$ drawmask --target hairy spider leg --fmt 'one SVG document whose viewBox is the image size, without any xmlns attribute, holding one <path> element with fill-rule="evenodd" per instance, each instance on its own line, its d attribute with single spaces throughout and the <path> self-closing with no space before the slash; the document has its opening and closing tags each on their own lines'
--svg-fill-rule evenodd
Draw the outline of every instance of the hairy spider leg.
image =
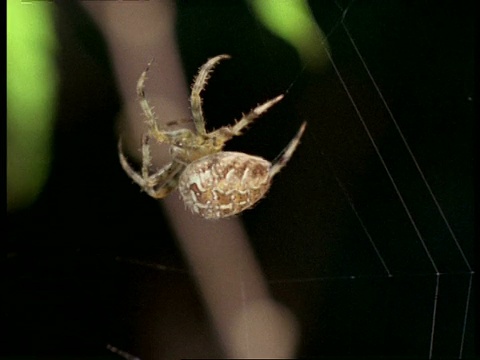
<svg viewBox="0 0 480 360">
<path fill-rule="evenodd" d="M 292 156 L 300 142 L 302 136 L 306 127 L 306 122 L 303 122 L 298 132 L 286 147 L 272 163 L 273 164 L 269 172 L 270 179 L 272 178 L 285 166 Z"/>
<path fill-rule="evenodd" d="M 143 178 L 132 169 L 123 153 L 122 147 L 122 143 L 121 138 L 118 143 L 118 150 L 120 162 L 123 169 L 134 182 L 141 186 L 145 183 Z"/>
<path fill-rule="evenodd" d="M 153 58 L 147 65 L 147 66 L 141 75 L 137 82 L 137 86 L 136 90 L 140 105 L 145 115 L 147 124 L 151 130 L 159 131 L 157 121 L 156 123 L 155 115 L 152 107 L 148 103 L 145 96 L 144 85 L 147 78 L 147 73 L 153 61 Z"/>
<path fill-rule="evenodd" d="M 142 137 L 142 170 L 141 168 L 142 174 L 142 178 L 145 179 L 149 178 L 149 170 L 151 163 L 152 159 L 149 144 L 149 137 L 147 133 L 144 133 Z"/>
<path fill-rule="evenodd" d="M 178 183 L 178 179 L 177 174 L 186 167 L 184 164 L 174 161 L 171 162 L 163 167 L 155 173 L 151 175 L 149 173 L 152 158 L 150 153 L 149 138 L 148 134 L 143 134 L 142 151 L 142 176 L 145 182 L 144 183 L 148 190 L 148 194 L 153 197 L 158 199 L 166 197 L 169 193 L 175 189 Z"/>
<path fill-rule="evenodd" d="M 196 77 L 195 78 L 193 83 L 192 88 L 190 99 L 190 103 L 192 115 L 194 123 L 196 130 L 199 135 L 205 135 L 206 133 L 205 122 L 203 114 L 202 105 L 202 99 L 200 94 L 205 87 L 206 83 L 209 78 L 210 74 L 217 63 L 222 60 L 230 58 L 230 55 L 219 55 L 208 60 L 205 64 L 201 66 Z"/>
<path fill-rule="evenodd" d="M 252 122 L 258 118 L 270 108 L 283 99 L 284 95 L 280 95 L 270 100 L 260 105 L 259 105 L 253 109 L 248 113 L 241 118 L 236 124 L 231 127 L 231 129 L 233 136 L 238 136 L 242 134 L 242 130 L 252 123 Z"/>
<path fill-rule="evenodd" d="M 280 95 L 256 107 L 246 114 L 243 114 L 241 119 L 231 126 L 225 126 L 216 130 L 211 133 L 207 134 L 207 136 L 215 138 L 223 145 L 226 142 L 235 136 L 239 136 L 242 135 L 242 130 L 252 123 L 270 108 L 283 99 L 284 95 Z"/>
<path fill-rule="evenodd" d="M 194 136 L 193 132 L 188 129 L 182 129 L 178 130 L 170 131 L 163 130 L 159 128 L 156 119 L 153 109 L 148 102 L 145 95 L 145 82 L 147 78 L 147 73 L 150 67 L 153 60 L 151 60 L 145 69 L 142 73 L 137 83 L 137 94 L 139 98 L 139 102 L 144 114 L 146 118 L 146 122 L 149 128 L 149 132 L 158 142 L 173 145 L 178 143 L 178 139 L 182 136 L 185 138 L 191 138 Z"/>
<path fill-rule="evenodd" d="M 123 153 L 121 140 L 118 144 L 118 147 L 120 162 L 123 169 L 131 179 L 135 182 L 152 197 L 160 199 L 167 196 L 177 185 L 177 174 L 185 167 L 182 163 L 172 162 L 161 168 L 159 171 L 152 175 L 148 175 L 148 170 L 151 160 L 148 147 L 148 139 L 145 135 L 142 150 L 142 177 L 131 167 Z"/>
<path fill-rule="evenodd" d="M 153 186 L 150 190 L 149 195 L 157 199 L 163 198 L 170 194 L 178 185 L 178 174 L 185 169 L 185 165 L 178 162 L 174 161 L 160 169 L 157 173 L 150 176 L 150 180 Z"/>
</svg>

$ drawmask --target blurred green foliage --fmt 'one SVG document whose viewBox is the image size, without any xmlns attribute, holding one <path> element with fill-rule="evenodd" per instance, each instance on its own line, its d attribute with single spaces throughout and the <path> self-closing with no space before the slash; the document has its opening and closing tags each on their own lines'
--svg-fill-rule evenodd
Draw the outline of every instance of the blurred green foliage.
<svg viewBox="0 0 480 360">
<path fill-rule="evenodd" d="M 326 36 L 317 24 L 316 21 L 306 0 L 249 0 L 260 22 L 273 33 L 284 40 L 295 48 L 299 55 L 304 65 L 312 70 L 322 70 L 328 63 L 328 57 L 326 51 L 328 48 L 328 42 Z"/>
<path fill-rule="evenodd" d="M 51 162 L 51 147 L 52 131 L 56 105 L 58 76 L 55 61 L 55 55 L 57 47 L 53 17 L 54 3 L 46 1 L 38 2 L 31 2 L 15 0 L 7 0 L 7 207 L 9 211 L 25 207 L 32 203 L 40 192 L 48 176 Z"/>
</svg>

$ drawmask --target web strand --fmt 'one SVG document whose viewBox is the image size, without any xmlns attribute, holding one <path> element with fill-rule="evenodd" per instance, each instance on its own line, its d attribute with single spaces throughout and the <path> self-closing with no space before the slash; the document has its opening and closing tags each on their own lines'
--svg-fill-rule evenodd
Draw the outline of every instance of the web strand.
<svg viewBox="0 0 480 360">
<path fill-rule="evenodd" d="M 439 273 L 438 268 L 429 250 L 417 225 L 394 179 L 377 145 L 357 105 L 331 55 L 330 51 L 326 48 L 326 52 L 337 75 L 363 127 L 380 161 L 403 208 L 408 217 L 413 228 L 436 274 L 436 280 L 432 320 L 432 329 L 429 350 L 429 358 L 432 359 L 437 309 L 438 302 L 439 280 L 440 273 Z"/>
<path fill-rule="evenodd" d="M 392 274 L 389 269 L 386 263 L 370 233 L 368 229 L 357 210 L 353 200 L 348 193 L 347 189 L 345 187 L 338 177 L 330 163 L 327 157 L 322 153 L 322 154 L 326 160 L 331 172 L 348 203 L 369 241 L 384 269 L 388 276 L 388 277 L 392 277 Z"/>
<path fill-rule="evenodd" d="M 437 316 L 438 298 L 440 283 L 440 274 L 436 263 L 413 217 L 409 208 L 404 199 L 392 174 L 381 153 L 371 132 L 362 115 L 337 66 L 329 49 L 325 48 L 326 53 L 339 80 L 349 100 L 352 105 L 357 116 L 362 125 L 379 160 L 407 216 L 436 275 L 433 305 L 431 329 L 429 347 L 429 358 L 431 359 L 433 355 L 436 322 Z M 347 37 L 352 41 L 352 35 L 346 30 Z M 343 10 L 342 23 L 343 23 L 347 12 Z M 357 56 L 362 59 L 359 53 L 357 50 Z M 371 79 L 372 79 L 370 71 L 368 73 Z M 366 65 L 363 60 L 364 68 Z M 343 26 L 344 30 L 346 28 L 344 24 Z"/>
<path fill-rule="evenodd" d="M 345 31 L 351 44 L 363 66 L 366 72 L 385 108 L 406 149 L 418 172 L 443 221 L 445 224 L 466 266 L 471 273 L 472 270 L 471 266 L 444 212 L 422 170 L 398 123 L 383 95 L 379 88 L 366 63 L 364 58 L 360 52 L 347 26 L 343 22 L 343 28 Z"/>
<path fill-rule="evenodd" d="M 466 296 L 466 301 L 459 351 L 459 358 L 463 357 L 464 344 L 468 320 L 468 312 L 470 304 L 471 292 L 474 272 L 456 235 L 446 216 L 444 211 L 430 185 L 407 140 L 376 81 L 375 80 L 348 27 L 344 21 L 348 8 L 343 11 L 342 22 L 342 26 L 356 54 L 368 76 L 373 86 L 390 118 L 414 165 L 420 176 L 423 183 L 450 235 L 465 265 L 469 272 L 469 283 Z M 435 325 L 437 313 L 440 274 L 436 268 L 436 283 L 434 299 L 434 303 L 430 341 L 429 358 L 433 358 L 433 348 L 435 332 Z M 422 244 L 425 248 L 426 246 L 422 241 Z M 433 261 L 434 268 L 436 267 Z M 433 260 L 433 257 L 429 256 Z"/>
<path fill-rule="evenodd" d="M 439 343 L 439 338 L 442 331 L 442 302 L 439 306 L 439 299 L 446 291 L 446 275 L 459 274 L 464 275 L 465 271 L 458 272 L 452 271 L 440 273 L 439 268 L 443 270 L 443 263 L 431 251 L 420 229 L 422 224 L 411 211 L 405 197 L 397 183 L 398 178 L 394 177 L 386 158 L 377 144 L 378 139 L 375 139 L 351 91 L 334 59 L 330 49 L 325 49 L 333 69 L 353 108 L 380 162 L 408 220 L 415 233 L 424 253 L 423 261 L 430 265 L 425 272 L 417 272 L 412 269 L 405 274 L 392 273 L 372 235 L 374 229 L 369 229 L 367 222 L 362 219 L 361 215 L 347 189 L 335 172 L 332 166 L 329 166 L 335 180 L 343 194 L 380 262 L 383 268 L 378 274 L 335 276 L 317 276 L 269 280 L 269 284 L 302 283 L 316 283 L 324 281 L 353 281 L 363 279 L 375 279 L 389 277 L 408 277 L 415 278 L 424 277 L 428 282 L 428 309 L 424 322 L 428 322 L 429 334 L 425 330 L 425 343 L 421 342 L 426 354 L 428 347 L 428 358 L 434 358 L 435 340 Z M 346 35 L 354 54 L 359 60 L 396 130 L 420 178 L 435 206 L 449 235 L 446 241 L 451 238 L 469 272 L 469 278 L 464 302 L 465 310 L 461 315 L 462 319 L 460 342 L 458 352 L 458 358 L 463 357 L 472 294 L 473 276 L 473 269 L 459 240 L 428 180 L 388 103 L 372 73 L 367 63 L 368 57 L 364 57 L 353 36 L 346 22 L 346 16 L 352 14 L 355 9 L 351 10 L 355 0 L 351 0 L 345 8 L 341 7 L 337 1 L 334 2 L 341 12 L 338 20 L 321 41 L 323 45 L 333 34 L 343 31 Z M 149 267 L 163 272 L 178 272 L 188 274 L 188 271 L 129 259 L 117 258 L 118 261 Z M 303 66 L 291 81 L 285 92 L 290 92 L 306 72 L 307 65 Z M 240 283 L 241 293 L 244 310 L 246 305 L 245 284 Z M 245 340 L 248 345 L 251 334 L 245 331 Z M 263 36 L 259 37 L 266 48 L 268 43 Z M 258 22 L 255 22 L 259 33 L 263 31 Z M 442 277 L 442 292 L 440 292 L 440 277 Z M 434 285 L 430 282 L 435 275 Z M 112 350 L 121 356 L 120 352 Z M 433 268 L 433 273 L 428 269 Z M 428 335 L 428 344 L 426 339 Z"/>
<path fill-rule="evenodd" d="M 334 176 L 337 183 L 341 189 L 348 202 L 351 209 L 355 215 L 358 221 L 369 241 L 381 263 L 388 276 L 389 277 L 393 277 L 384 259 L 374 241 L 371 235 L 357 210 L 353 201 L 349 195 L 347 191 L 337 176 Z"/>
<path fill-rule="evenodd" d="M 467 292 L 465 310 L 462 329 L 462 330 L 459 353 L 459 359 L 463 359 L 463 354 L 465 338 L 468 320 L 468 312 L 470 305 L 471 292 L 472 288 L 473 278 L 473 272 L 471 272 L 469 278 L 469 283 Z"/>
<path fill-rule="evenodd" d="M 330 51 L 326 50 L 328 56 L 340 82 L 346 93 L 369 139 L 371 144 L 385 171 L 392 185 L 397 196 L 400 201 L 419 240 L 436 274 L 439 273 L 438 268 L 430 252 L 418 227 L 402 195 L 395 180 L 394 179 L 372 135 L 357 105 L 344 80 L 331 55 Z"/>
<path fill-rule="evenodd" d="M 465 264 L 470 273 L 470 277 L 465 310 L 460 349 L 459 353 L 462 358 L 467 322 L 473 272 L 470 264 L 444 212 L 411 148 L 379 87 L 374 78 L 351 33 L 345 23 L 346 16 L 353 3 L 353 1 L 344 9 L 335 1 L 336 5 L 342 12 L 340 19 L 330 30 L 325 39 L 327 39 L 341 27 L 346 34 L 356 55 L 360 61 L 376 91 L 410 157 L 439 213 Z M 431 326 L 428 350 L 429 358 L 433 358 L 438 310 L 438 302 L 440 290 L 440 272 L 436 262 L 396 182 L 367 124 L 337 66 L 329 49 L 325 47 L 326 53 L 339 80 L 352 105 L 387 176 L 411 224 L 435 274 L 435 280 L 431 319 Z M 363 221 L 354 203 L 339 178 L 334 174 L 336 181 L 369 241 L 388 276 L 393 277 L 383 257 L 375 243 L 366 225 Z M 329 278 L 319 277 L 296 279 L 286 279 L 273 281 L 269 283 L 304 282 L 330 280 L 336 279 L 355 280 L 355 276 Z M 287 89 L 287 93 L 298 80 L 305 70 L 305 65 Z"/>
</svg>

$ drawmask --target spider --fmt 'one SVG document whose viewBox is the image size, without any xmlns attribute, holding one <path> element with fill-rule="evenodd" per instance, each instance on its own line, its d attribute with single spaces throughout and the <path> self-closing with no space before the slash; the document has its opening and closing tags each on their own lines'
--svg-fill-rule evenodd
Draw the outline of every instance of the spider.
<svg viewBox="0 0 480 360">
<path fill-rule="evenodd" d="M 171 130 L 158 125 L 152 108 L 145 97 L 144 85 L 151 62 L 146 66 L 137 83 L 137 94 L 149 129 L 142 137 L 142 165 L 139 174 L 132 169 L 122 151 L 121 140 L 119 144 L 119 158 L 124 171 L 150 196 L 157 199 L 163 198 L 177 188 L 187 208 L 206 219 L 218 219 L 238 214 L 251 207 L 261 199 L 269 189 L 273 177 L 285 166 L 297 147 L 306 126 L 305 121 L 295 136 L 272 164 L 263 158 L 239 152 L 222 151 L 226 142 L 234 137 L 242 134 L 242 130 L 282 99 L 282 94 L 252 109 L 232 126 L 225 126 L 210 132 L 206 131 L 202 107 L 201 93 L 205 86 L 210 74 L 217 63 L 224 59 L 229 59 L 230 55 L 219 55 L 210 59 L 200 68 L 192 86 L 190 101 L 191 110 L 195 131 L 184 128 Z M 172 161 L 154 173 L 150 171 L 152 161 L 149 142 L 152 137 L 159 143 L 168 144 Z"/>
</svg>

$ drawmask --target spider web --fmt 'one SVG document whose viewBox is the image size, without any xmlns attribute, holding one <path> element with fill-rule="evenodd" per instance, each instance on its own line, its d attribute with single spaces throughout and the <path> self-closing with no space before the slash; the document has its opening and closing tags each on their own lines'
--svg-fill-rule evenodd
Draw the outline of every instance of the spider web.
<svg viewBox="0 0 480 360">
<path fill-rule="evenodd" d="M 285 144 L 300 121 L 307 120 L 309 125 L 300 150 L 266 201 L 260 204 L 256 213 L 246 212 L 243 216 L 274 294 L 298 316 L 303 332 L 299 353 L 300 357 L 323 356 L 451 357 L 466 358 L 473 354 L 472 289 L 474 274 L 471 262 L 472 239 L 470 162 L 462 159 L 471 155 L 470 140 L 472 84 L 468 74 L 458 72 L 461 63 L 453 63 L 453 71 L 442 73 L 444 64 L 439 59 L 461 51 L 463 43 L 444 47 L 446 41 L 459 38 L 436 30 L 450 10 L 447 6 L 437 9 L 429 20 L 422 17 L 431 10 L 426 4 L 410 7 L 399 3 L 367 3 L 359 1 L 311 2 L 312 11 L 326 36 L 318 36 L 318 43 L 329 42 L 326 53 L 331 67 L 319 76 L 311 76 L 307 67 L 278 70 L 279 50 L 271 46 L 272 38 L 258 21 L 254 25 L 255 44 L 240 41 L 234 59 L 249 60 L 241 53 L 256 45 L 268 55 L 244 66 L 240 73 L 247 78 L 238 84 L 238 74 L 222 82 L 220 70 L 210 81 L 204 104 L 211 127 L 222 126 L 224 121 L 215 118 L 216 112 L 227 118 L 235 118 L 245 103 L 258 101 L 259 95 L 254 90 L 250 100 L 240 99 L 232 105 L 229 83 L 250 89 L 258 87 L 262 97 L 287 88 L 287 95 L 302 104 L 275 121 L 289 126 L 277 144 L 265 143 L 270 124 L 268 118 L 255 124 L 255 132 L 232 142 L 234 147 L 273 158 L 282 140 Z M 183 50 L 185 58 L 203 59 L 219 51 L 200 56 L 201 49 L 191 45 Z M 186 5 L 179 12 L 180 28 L 194 19 Z M 248 26 L 248 21 L 238 14 L 240 20 L 231 22 L 226 32 L 237 32 L 239 26 Z M 193 77 L 196 66 L 187 64 Z M 291 188 L 304 188 L 293 196 Z M 208 9 L 194 16 L 208 16 Z M 246 14 L 256 18 L 251 7 Z M 453 92 L 451 103 L 444 103 Z M 272 75 L 269 65 L 278 71 Z"/>
<path fill-rule="evenodd" d="M 412 7 L 398 3 L 367 3 L 359 1 L 311 2 L 312 9 L 329 45 L 326 52 L 331 68 L 322 78 L 310 76 L 305 66 L 292 76 L 287 88 L 289 96 L 301 98 L 300 92 L 309 93 L 303 99 L 303 108 L 296 108 L 298 122 L 307 120 L 309 125 L 303 146 L 286 176 L 294 178 L 296 173 L 300 180 L 287 180 L 269 195 L 269 204 L 260 204 L 265 215 L 243 215 L 253 237 L 263 244 L 256 247 L 274 293 L 293 308 L 298 306 L 289 294 L 293 293 L 302 298 L 314 297 L 310 312 L 299 316 L 305 332 L 300 356 L 346 356 L 469 357 L 473 352 L 472 288 L 474 273 L 471 263 L 472 239 L 472 195 L 471 162 L 463 159 L 471 157 L 472 84 L 471 73 L 460 72 L 461 63 L 448 64 L 439 59 L 452 58 L 470 44 L 461 40 L 462 32 L 455 19 L 466 9 L 445 6 L 432 10 L 426 3 Z M 297 186 L 303 187 L 302 209 L 289 192 Z M 257 23 L 259 42 L 268 47 L 269 39 L 261 25 Z M 275 229 L 271 224 L 273 218 L 289 225 Z M 282 219 L 281 208 L 292 208 L 290 217 Z M 279 61 L 273 50 L 267 60 L 271 65 Z M 265 73 L 266 83 L 280 81 Z M 450 10 L 453 20 L 444 24 Z M 464 206 L 451 197 L 463 198 Z"/>
<path fill-rule="evenodd" d="M 349 144 L 347 150 L 323 144 L 325 134 L 309 133 L 319 145 L 318 149 L 341 195 L 348 204 L 357 224 L 356 241 L 368 245 L 376 260 L 376 268 L 372 270 L 368 264 L 349 257 L 364 256 L 365 249 L 344 257 L 343 261 L 351 261 L 357 266 L 345 266 L 327 276 L 298 277 L 271 280 L 273 286 L 295 283 L 315 287 L 320 283 L 336 283 L 338 294 L 332 296 L 344 308 L 326 308 L 322 312 L 341 311 L 343 321 L 332 329 L 337 333 L 326 340 L 319 339 L 318 355 L 365 355 L 418 356 L 431 358 L 449 356 L 461 358 L 471 356 L 472 338 L 472 288 L 474 272 L 469 257 L 472 232 L 465 232 L 461 221 L 452 222 L 446 214 L 455 210 L 446 208 L 436 194 L 438 190 L 445 197 L 445 183 L 434 177 L 446 174 L 430 166 L 425 170 L 427 146 L 448 145 L 451 152 L 441 151 L 435 161 L 440 162 L 442 154 L 452 164 L 461 153 L 454 150 L 461 143 L 449 142 L 449 134 L 440 134 L 444 143 L 420 139 L 429 145 L 422 147 L 414 133 L 419 130 L 426 138 L 439 134 L 436 130 L 417 123 L 424 120 L 431 126 L 439 126 L 434 121 L 454 122 L 454 120 L 436 112 L 428 114 L 432 109 L 426 106 L 408 103 L 415 100 L 434 103 L 442 97 L 425 91 L 416 99 L 410 94 L 399 104 L 390 105 L 389 97 L 398 97 L 389 81 L 401 80 L 384 72 L 404 72 L 396 66 L 402 67 L 428 82 L 433 71 L 424 67 L 428 60 L 445 54 L 431 46 L 419 53 L 424 41 L 431 41 L 436 18 L 430 23 L 423 18 L 418 24 L 417 14 L 407 14 L 408 9 L 398 4 L 368 4 L 352 1 L 343 5 L 338 2 L 333 3 L 338 11 L 334 25 L 328 28 L 333 11 L 324 11 L 329 7 L 318 3 L 319 25 L 326 33 L 331 49 L 325 49 L 341 94 L 349 104 L 349 109 L 343 111 L 344 117 L 356 119 L 357 124 L 340 126 L 344 138 L 351 136 L 363 137 L 369 144 L 373 159 L 369 170 L 375 174 L 368 181 L 375 181 L 375 188 L 365 196 L 351 195 L 357 191 L 348 183 L 349 175 L 345 173 L 343 156 L 354 156 L 356 141 Z M 369 37 L 395 42 L 391 49 L 397 47 L 399 60 L 396 65 L 380 65 L 375 52 L 384 57 L 380 51 L 372 50 Z M 364 296 L 372 287 L 383 288 L 382 299 L 373 307 Z M 470 108 L 471 89 L 459 89 L 459 106 Z M 364 34 L 362 19 L 366 15 L 379 22 L 367 27 L 372 33 Z M 454 181 L 463 182 L 463 186 L 471 186 L 469 174 L 460 174 Z M 388 22 L 394 9 L 400 12 L 398 19 L 391 21 L 400 28 L 394 29 Z M 358 250 L 361 245 L 357 244 L 341 249 L 347 253 Z M 381 127 L 389 128 L 388 141 L 383 138 Z M 333 344 L 337 335 L 339 343 L 349 350 L 341 350 Z M 414 36 L 403 42 L 397 36 L 413 36 L 410 27 L 414 28 Z M 406 114 L 416 116 L 417 122 L 407 122 Z M 408 141 L 410 135 L 417 141 L 413 146 Z M 461 126 L 469 125 L 470 119 L 463 119 Z M 428 11 L 421 6 L 412 11 Z M 458 238 L 457 231 L 468 238 Z M 383 316 L 389 317 L 384 322 L 378 319 Z M 382 202 L 389 202 L 391 206 L 382 206 Z M 355 312 L 369 311 L 362 316 Z M 406 106 L 413 114 L 401 109 Z M 415 81 L 411 78 L 406 78 L 404 82 Z M 396 287 L 399 293 L 389 292 Z M 376 77 L 377 70 L 383 78 Z M 331 321 L 327 315 L 322 320 Z M 296 219 L 300 227 L 302 219 Z M 355 301 L 365 302 L 358 306 Z M 421 67 L 414 70 L 408 66 Z M 300 237 L 309 235 L 301 232 Z M 407 88 L 401 84 L 401 91 Z M 458 82 L 452 85 L 463 86 Z"/>
<path fill-rule="evenodd" d="M 265 55 L 266 65 L 248 64 L 240 70 L 246 79 L 235 86 L 254 88 L 255 67 L 260 68 L 259 92 L 273 94 L 280 88 L 302 105 L 277 121 L 282 124 L 291 123 L 279 142 L 262 144 L 273 122 L 267 119 L 255 125 L 257 132 L 234 141 L 232 146 L 273 158 L 281 140 L 285 144 L 301 120 L 307 120 L 309 125 L 300 150 L 266 201 L 258 206 L 258 212 L 245 212 L 244 218 L 274 295 L 298 316 L 302 330 L 299 357 L 369 356 L 434 358 L 443 357 L 469 358 L 473 353 L 473 325 L 472 210 L 471 180 L 470 139 L 472 92 L 471 73 L 459 72 L 462 63 L 453 63 L 448 70 L 439 59 L 462 51 L 459 29 L 449 39 L 446 28 L 438 34 L 438 28 L 451 8 L 445 6 L 430 14 L 431 8 L 425 4 L 410 7 L 399 3 L 368 3 L 359 1 L 311 2 L 311 9 L 326 37 L 318 36 L 319 42 L 328 41 L 327 54 L 330 69 L 312 79 L 306 66 L 272 74 L 267 69 L 280 61 L 275 49 L 270 49 L 272 38 L 258 21 L 253 32 Z M 239 76 L 233 75 L 223 83 L 221 72 L 210 80 L 204 103 L 210 126 L 217 127 L 224 121 L 215 118 L 216 112 L 233 119 L 240 111 L 229 100 L 228 84 Z M 193 56 L 202 49 L 191 46 L 183 50 L 185 58 L 202 59 L 217 53 Z M 180 28 L 191 20 L 186 4 L 179 12 Z M 240 52 L 256 46 L 245 41 L 233 57 L 248 61 Z M 257 101 L 259 95 L 254 90 L 250 100 L 238 99 L 238 106 Z M 239 25 L 246 26 L 247 19 L 229 24 L 229 31 L 236 32 Z M 197 66 L 187 64 L 192 78 Z M 291 188 L 304 188 L 293 196 Z M 163 272 L 179 271 L 164 266 Z M 252 8 L 248 8 L 248 15 L 255 19 Z M 459 43 L 446 45 L 452 39 Z"/>
<path fill-rule="evenodd" d="M 242 216 L 273 295 L 296 315 L 301 329 L 298 357 L 469 358 L 476 356 L 474 341 L 472 146 L 473 103 L 472 4 L 381 2 L 352 1 L 310 2 L 309 6 L 325 37 L 318 35 L 318 45 L 326 40 L 329 67 L 316 74 L 301 64 L 293 49 L 267 31 L 248 3 L 240 2 L 177 2 L 179 42 L 188 78 L 192 78 L 201 63 L 220 52 L 233 54 L 233 59 L 218 66 L 203 95 L 207 126 L 220 127 L 263 99 L 288 91 L 283 102 L 256 123 L 246 135 L 229 143 L 233 149 L 273 159 L 305 120 L 309 123 L 299 149 L 275 181 L 267 198 Z M 158 354 L 159 339 L 150 337 L 148 328 L 167 339 L 188 338 L 188 323 L 182 315 L 168 313 L 160 309 L 182 308 L 182 301 L 199 295 L 189 289 L 192 281 L 173 243 L 159 238 L 158 229 L 169 227 L 159 219 L 158 209 L 117 171 L 117 154 L 112 151 L 107 171 L 96 150 L 85 154 L 84 139 L 92 137 L 90 128 L 65 138 L 63 164 L 70 172 L 61 169 L 43 203 L 29 219 L 29 226 L 10 226 L 30 241 L 43 232 L 48 238 L 58 230 L 58 242 L 47 240 L 44 251 L 32 251 L 12 265 L 8 294 L 18 294 L 8 303 L 9 332 L 21 346 L 29 333 L 40 344 L 60 344 L 68 350 L 90 345 L 91 354 L 107 344 L 112 358 L 147 359 L 144 353 Z M 104 145 L 111 124 L 94 119 L 99 148 Z M 74 251 L 64 248 L 64 235 L 76 228 L 87 243 L 71 241 Z M 71 211 L 78 220 L 93 212 L 84 229 L 63 214 Z M 61 323 L 62 333 L 52 333 L 47 324 Z M 81 192 L 72 207 L 70 198 L 72 187 Z M 56 309 L 67 303 L 72 309 L 68 315 Z M 67 113 L 90 118 L 75 108 Z M 78 343 L 92 337 L 98 341 L 94 344 Z M 116 176 L 126 185 L 111 185 Z M 159 330 L 165 323 L 179 326 Z M 98 117 L 102 120 L 111 115 L 107 112 Z M 115 149 L 116 138 L 107 150 Z M 55 200 L 60 210 L 52 210 Z M 47 293 L 55 294 L 49 303 Z M 216 342 L 207 336 L 200 340 Z M 122 193 L 121 205 L 115 201 Z"/>
</svg>

